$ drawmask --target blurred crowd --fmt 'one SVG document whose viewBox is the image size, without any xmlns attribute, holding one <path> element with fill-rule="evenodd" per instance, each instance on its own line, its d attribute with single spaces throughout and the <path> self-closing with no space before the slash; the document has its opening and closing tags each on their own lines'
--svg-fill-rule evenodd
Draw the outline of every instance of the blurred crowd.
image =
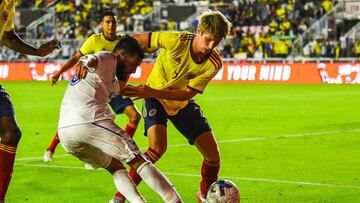
<svg viewBox="0 0 360 203">
<path fill-rule="evenodd" d="M 124 0 L 81 0 L 61 0 L 55 7 L 58 25 L 56 29 L 52 31 L 52 34 L 59 35 L 66 39 L 84 40 L 92 34 L 100 31 L 101 14 L 107 10 L 112 10 L 118 17 L 118 32 L 121 32 L 130 30 L 134 30 L 137 25 L 134 21 L 137 17 L 142 16 L 152 11 L 152 0 L 142 0 L 138 1 Z M 40 32 L 39 38 L 47 37 L 45 28 L 43 34 Z"/>
<path fill-rule="evenodd" d="M 248 58 L 253 58 L 261 60 L 272 57 L 287 58 L 291 52 L 293 41 L 307 30 L 310 26 L 333 8 L 337 1 L 333 0 L 212 0 L 207 2 L 212 10 L 220 10 L 230 19 L 233 25 L 230 39 L 227 39 L 220 47 L 223 58 L 235 58 L 240 60 Z M 128 0 L 59 0 L 54 5 L 54 0 L 20 0 L 18 6 L 28 8 L 39 8 L 51 5 L 55 7 L 56 17 L 56 27 L 44 24 L 38 25 L 36 39 L 43 39 L 56 38 L 66 40 L 79 41 L 79 43 L 66 44 L 62 51 L 55 58 L 67 59 L 77 50 L 81 42 L 94 33 L 100 32 L 101 13 L 107 10 L 112 10 L 118 17 L 117 31 L 123 33 L 139 32 L 157 30 L 185 30 L 194 31 L 197 19 L 190 26 L 187 21 L 177 22 L 171 19 L 161 22 L 158 27 L 153 27 L 149 19 L 143 17 L 152 12 L 155 4 L 168 3 L 182 3 L 191 2 L 187 0 L 165 0 L 161 1 L 147 0 L 132 1 Z M 355 57 L 360 55 L 360 40 L 354 41 L 346 37 L 342 33 L 338 36 L 331 36 L 325 39 L 321 38 L 304 41 L 302 51 L 304 57 L 329 57 L 333 58 L 346 57 Z M 1 56 L 0 60 L 6 56 L 8 51 L 0 48 Z"/>
<path fill-rule="evenodd" d="M 20 8 L 43 8 L 48 6 L 52 4 L 55 0 L 19 0 L 18 3 L 17 7 Z"/>
<path fill-rule="evenodd" d="M 310 26 L 333 8 L 334 4 L 332 0 L 247 0 L 232 1 L 229 7 L 222 7 L 218 6 L 218 9 L 225 13 L 230 18 L 233 25 L 232 31 L 233 37 L 232 42 L 225 45 L 226 49 L 223 53 L 223 57 L 230 57 L 241 58 L 252 57 L 260 59 L 271 57 L 287 57 L 291 51 L 292 43 L 294 39 L 306 31 Z"/>
</svg>

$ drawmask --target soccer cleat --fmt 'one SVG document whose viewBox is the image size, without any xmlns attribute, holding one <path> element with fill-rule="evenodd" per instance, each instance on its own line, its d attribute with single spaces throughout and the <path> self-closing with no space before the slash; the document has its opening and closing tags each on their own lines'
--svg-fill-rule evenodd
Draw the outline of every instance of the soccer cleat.
<svg viewBox="0 0 360 203">
<path fill-rule="evenodd" d="M 207 203 L 206 198 L 201 195 L 199 191 L 196 195 L 196 198 L 199 203 Z"/>
<path fill-rule="evenodd" d="M 51 162 L 53 160 L 53 156 L 54 152 L 50 150 L 46 150 L 44 156 L 43 157 L 43 161 L 46 162 Z"/>
<path fill-rule="evenodd" d="M 108 202 L 110 203 L 125 203 L 125 199 L 117 196 L 113 196 L 115 197 Z"/>
</svg>

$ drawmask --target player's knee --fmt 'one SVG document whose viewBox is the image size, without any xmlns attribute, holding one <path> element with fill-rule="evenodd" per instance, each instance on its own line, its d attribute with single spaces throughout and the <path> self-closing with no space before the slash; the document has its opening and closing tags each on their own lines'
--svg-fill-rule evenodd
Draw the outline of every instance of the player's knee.
<svg viewBox="0 0 360 203">
<path fill-rule="evenodd" d="M 161 156 L 165 153 L 167 149 L 167 145 L 165 144 L 159 144 L 156 146 L 151 146 L 152 149 L 160 156 Z"/>
<path fill-rule="evenodd" d="M 116 171 L 125 169 L 125 168 L 120 161 L 116 160 L 117 159 L 112 158 L 111 162 L 105 169 L 112 174 Z"/>
<path fill-rule="evenodd" d="M 127 163 L 127 164 L 135 170 L 137 170 L 143 163 L 148 162 L 146 158 L 142 155 L 141 154 L 137 154 L 134 158 L 135 159 L 133 159 Z"/>
<path fill-rule="evenodd" d="M 165 146 L 156 150 L 159 155 L 162 156 L 164 153 L 165 155 L 165 153 L 167 149 L 167 147 Z"/>
<path fill-rule="evenodd" d="M 134 112 L 130 115 L 129 120 L 131 123 L 138 124 L 139 123 L 141 119 L 141 115 L 136 111 Z"/>
<path fill-rule="evenodd" d="M 220 162 L 220 152 L 218 148 L 214 148 L 213 150 L 210 150 L 210 153 L 205 154 L 204 157 L 208 162 L 215 163 Z"/>
<path fill-rule="evenodd" d="M 21 138 L 22 134 L 21 130 L 18 128 L 17 129 L 11 132 L 11 135 L 13 144 L 18 144 Z"/>
<path fill-rule="evenodd" d="M 12 129 L 8 129 L 4 134 L 1 139 L 1 142 L 5 144 L 11 145 L 15 145 L 16 146 L 19 142 L 21 138 L 22 134 L 21 130 L 19 128 L 16 128 Z"/>
</svg>

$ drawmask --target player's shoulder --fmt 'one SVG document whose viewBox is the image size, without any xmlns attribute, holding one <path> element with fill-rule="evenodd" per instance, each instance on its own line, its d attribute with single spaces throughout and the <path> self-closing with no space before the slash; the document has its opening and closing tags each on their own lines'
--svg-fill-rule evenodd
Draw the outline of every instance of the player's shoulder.
<svg viewBox="0 0 360 203">
<path fill-rule="evenodd" d="M 182 41 L 191 40 L 194 36 L 194 34 L 190 32 L 184 31 L 180 32 L 178 31 L 166 31 L 164 32 L 158 32 L 159 35 L 161 35 L 161 38 L 173 41 L 177 40 Z"/>
<path fill-rule="evenodd" d="M 92 34 L 89 38 L 94 38 L 98 39 L 102 38 L 103 34 L 101 33 L 96 33 Z"/>
<path fill-rule="evenodd" d="M 103 34 L 104 33 L 95 33 L 91 35 L 91 36 L 87 39 L 96 43 L 100 43 L 107 40 L 105 38 Z"/>
<path fill-rule="evenodd" d="M 101 38 L 101 35 L 103 34 L 94 34 L 96 33 L 92 34 L 86 39 L 87 42 L 91 42 L 96 41 Z"/>
<path fill-rule="evenodd" d="M 181 31 L 183 32 L 179 32 L 179 37 L 180 41 L 190 41 L 194 38 L 195 34 L 187 31 Z"/>
<path fill-rule="evenodd" d="M 113 52 L 107 51 L 100 51 L 95 54 L 96 55 L 99 57 L 104 58 L 115 58 L 115 56 L 111 53 Z"/>
<path fill-rule="evenodd" d="M 119 33 L 116 35 L 118 40 L 119 40 L 127 36 L 128 35 L 121 33 Z"/>
<path fill-rule="evenodd" d="M 213 51 L 212 51 L 210 56 L 209 57 L 209 61 L 214 65 L 216 70 L 220 70 L 222 67 L 222 59 L 218 51 L 216 50 L 218 49 L 213 49 Z"/>
<path fill-rule="evenodd" d="M 3 1 L 3 5 L 4 5 L 3 9 L 7 12 L 15 12 L 16 2 L 17 1 Z M 1 6 L 1 2 L 0 4 Z"/>
<path fill-rule="evenodd" d="M 111 53 L 113 52 L 105 51 L 100 51 L 93 55 L 98 59 L 99 65 L 100 66 L 103 68 L 103 66 L 110 70 L 113 65 L 116 65 L 117 61 L 115 56 Z"/>
</svg>

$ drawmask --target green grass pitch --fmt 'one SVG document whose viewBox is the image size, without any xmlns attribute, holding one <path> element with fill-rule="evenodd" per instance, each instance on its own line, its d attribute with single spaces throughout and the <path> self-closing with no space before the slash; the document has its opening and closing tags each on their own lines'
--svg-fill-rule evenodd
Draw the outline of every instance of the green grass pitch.
<svg viewBox="0 0 360 203">
<path fill-rule="evenodd" d="M 220 178 L 232 180 L 241 190 L 242 202 L 275 202 L 360 202 L 360 85 L 275 85 L 253 84 L 210 84 L 203 95 L 195 96 L 211 124 L 218 140 L 221 152 L 221 163 Z M 9 93 L 15 106 L 18 121 L 23 133 L 18 149 L 14 172 L 7 196 L 7 203 L 107 203 L 116 191 L 111 175 L 103 170 L 86 170 L 81 162 L 64 152 L 62 146 L 58 146 L 54 161 L 50 163 L 41 162 L 41 157 L 56 131 L 60 104 L 67 82 L 60 82 L 56 87 L 51 87 L 49 82 L 1 82 Z M 169 146 L 165 155 L 156 165 L 171 180 L 186 203 L 196 202 L 195 195 L 199 187 L 201 158 L 199 152 L 192 146 L 169 124 L 168 137 Z M 142 182 L 139 188 L 144 197 L 151 203 L 163 202 Z M 143 122 L 141 122 L 135 136 L 135 140 L 143 151 L 147 146 L 147 139 L 143 135 Z M 123 128 L 127 117 L 119 115 L 116 122 Z M 137 106 L 141 110 L 141 101 L 136 101 Z"/>
</svg>

